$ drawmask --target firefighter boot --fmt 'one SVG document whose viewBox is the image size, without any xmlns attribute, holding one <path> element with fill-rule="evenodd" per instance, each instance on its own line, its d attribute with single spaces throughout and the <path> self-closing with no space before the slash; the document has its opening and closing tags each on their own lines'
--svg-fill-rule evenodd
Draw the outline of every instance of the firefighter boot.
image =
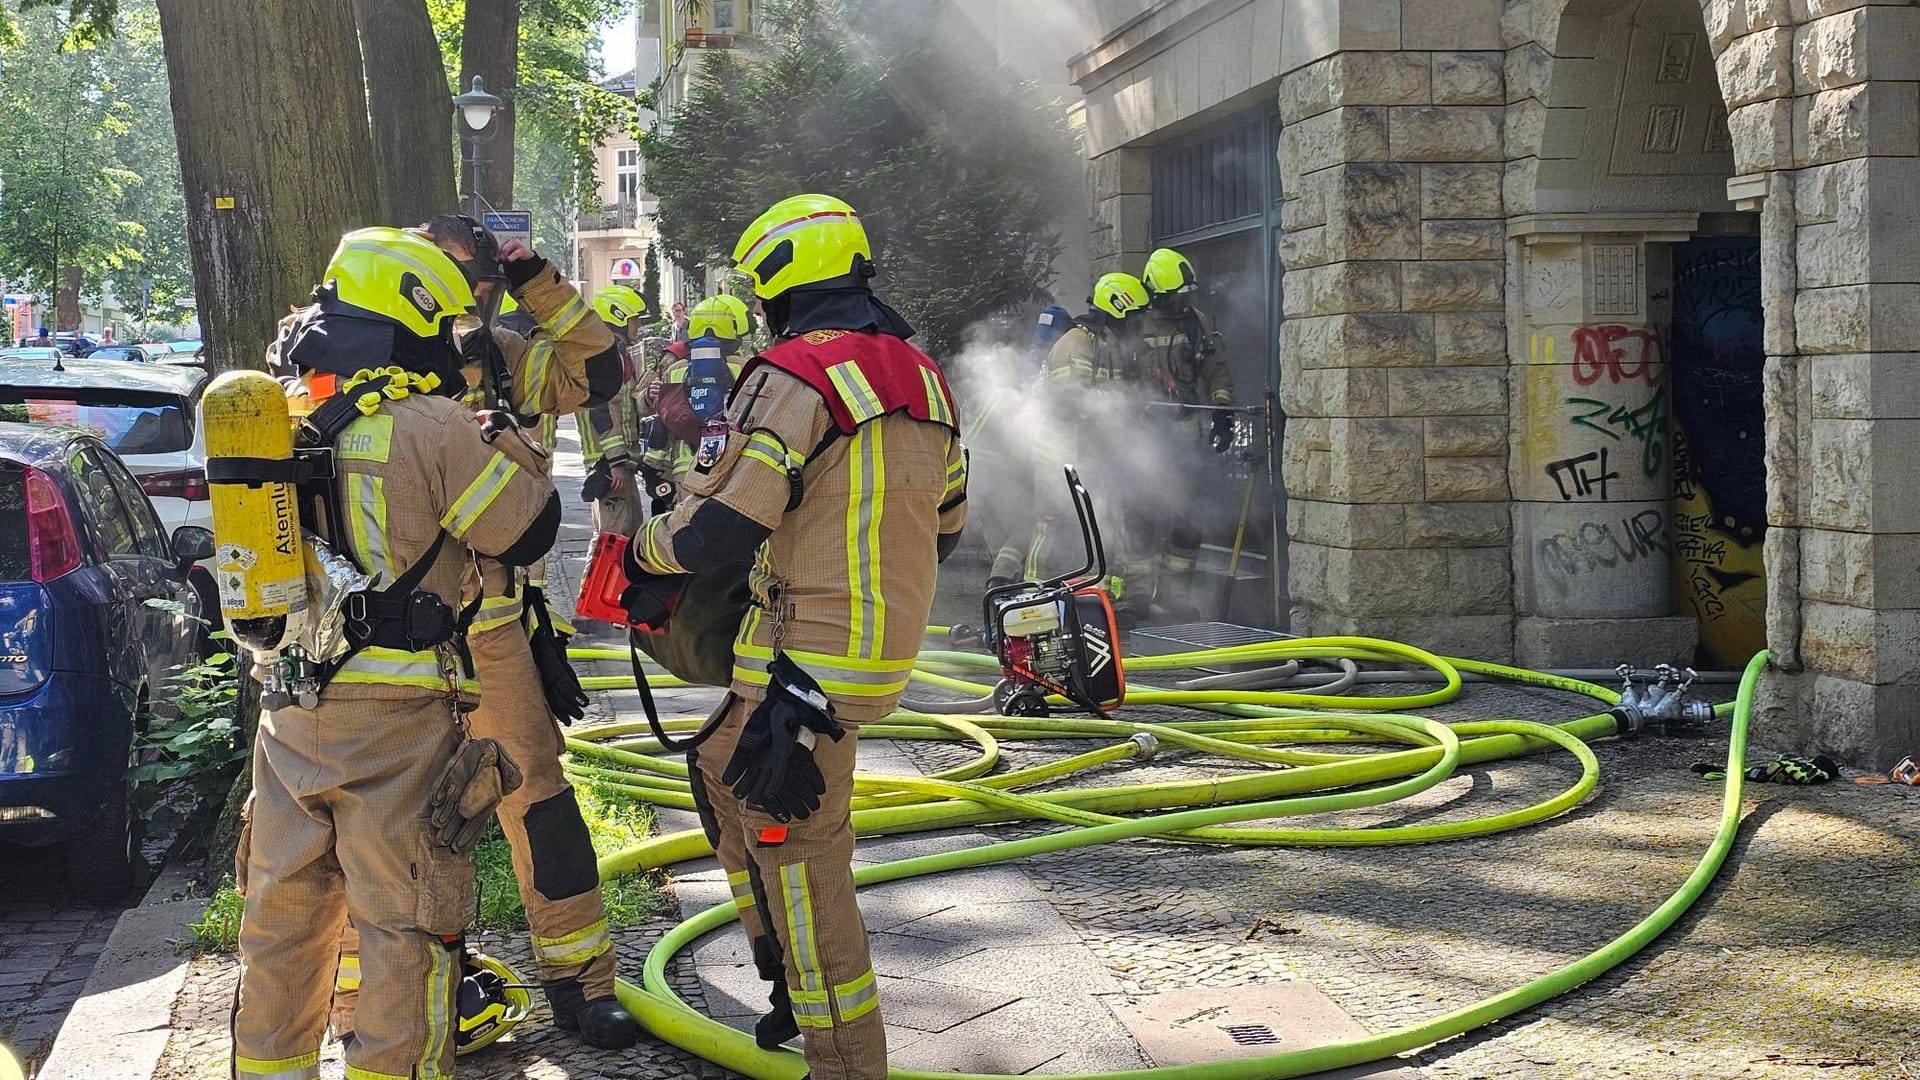
<svg viewBox="0 0 1920 1080">
<path fill-rule="evenodd" d="M 755 964 L 760 977 L 771 984 L 769 999 L 771 1010 L 757 1021 L 755 1027 L 756 1042 L 763 1049 L 773 1049 L 799 1036 L 799 1028 L 794 1016 L 785 977 L 784 959 L 778 943 L 769 935 L 754 937 L 751 942 Z"/>
<path fill-rule="evenodd" d="M 615 1050 L 630 1048 L 639 1040 L 639 1024 L 613 996 L 587 1001 L 578 978 L 541 982 L 556 1028 L 578 1034 L 583 1041 L 598 1049 Z"/>
</svg>

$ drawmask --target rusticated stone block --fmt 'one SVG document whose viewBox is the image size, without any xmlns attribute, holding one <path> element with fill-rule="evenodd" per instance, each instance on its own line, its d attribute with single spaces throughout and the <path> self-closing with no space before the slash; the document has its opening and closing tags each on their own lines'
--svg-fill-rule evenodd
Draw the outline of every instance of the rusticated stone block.
<svg viewBox="0 0 1920 1080">
<path fill-rule="evenodd" d="M 1504 54 L 1497 52 L 1437 52 L 1432 54 L 1432 102 L 1437 105 L 1498 105 L 1504 102 Z"/>
<path fill-rule="evenodd" d="M 1735 39 L 1717 58 L 1716 66 L 1724 98 L 1730 109 L 1756 102 L 1792 96 L 1794 87 L 1794 33 L 1790 28 L 1776 27 L 1746 34 Z"/>
<path fill-rule="evenodd" d="M 1496 261 L 1428 260 L 1403 264 L 1402 273 L 1404 309 L 1410 311 L 1431 312 L 1454 311 L 1492 311 L 1504 308 L 1503 263 Z"/>
<path fill-rule="evenodd" d="M 1434 362 L 1444 365 L 1500 364 L 1507 358 L 1505 320 L 1502 312 L 1471 312 L 1467 313 L 1438 313 L 1433 316 Z"/>
<path fill-rule="evenodd" d="M 1284 314 L 1289 317 L 1357 312 L 1394 312 L 1400 310 L 1400 264 L 1391 262 L 1347 261 L 1285 272 L 1283 283 Z"/>
<path fill-rule="evenodd" d="M 1406 507 L 1401 504 L 1347 504 L 1290 499 L 1288 503 L 1288 534 L 1291 539 L 1317 545 L 1342 548 L 1399 548 L 1404 546 L 1405 518 Z"/>
<path fill-rule="evenodd" d="M 1416 502 L 1423 497 L 1424 425 L 1418 418 L 1334 418 L 1328 423 L 1331 452 L 1329 487 L 1333 500 L 1349 502 Z"/>
<path fill-rule="evenodd" d="M 1793 167 L 1793 138 L 1794 104 L 1791 98 L 1780 98 L 1747 105 L 1733 110 L 1729 116 L 1729 131 L 1735 157 L 1735 174 L 1745 174 Z"/>
<path fill-rule="evenodd" d="M 1390 160 L 1407 162 L 1452 162 L 1497 161 L 1502 159 L 1501 126 L 1503 109 L 1488 107 L 1435 106 L 1388 108 Z"/>
<path fill-rule="evenodd" d="M 1803 167 L 1868 156 L 1913 156 L 1920 153 L 1920 82 L 1874 82 L 1828 90 L 1794 100 L 1794 164 Z"/>
<path fill-rule="evenodd" d="M 1423 366 L 1431 363 L 1434 355 L 1433 316 L 1410 314 L 1385 314 L 1363 313 L 1285 320 L 1281 327 L 1282 364 L 1297 364 L 1302 368 Z"/>
<path fill-rule="evenodd" d="M 1745 0 L 1700 0 L 1710 47 L 1716 55 L 1723 53 L 1735 38 L 1747 33 L 1745 13 Z"/>
<path fill-rule="evenodd" d="M 1421 167 L 1421 216 L 1427 219 L 1497 218 L 1502 216 L 1501 184 L 1502 166 L 1490 164 L 1426 164 Z"/>
<path fill-rule="evenodd" d="M 1388 372 L 1387 399 L 1390 414 L 1399 416 L 1507 416 L 1506 366 L 1488 367 L 1441 367 L 1392 369 Z"/>
<path fill-rule="evenodd" d="M 1383 416 L 1388 414 L 1388 383 L 1386 370 L 1369 368 L 1321 368 L 1288 371 L 1280 390 L 1282 406 L 1288 415 L 1339 417 Z"/>
<path fill-rule="evenodd" d="M 1481 502 L 1508 498 L 1510 494 L 1505 456 L 1458 458 L 1428 458 L 1425 464 L 1425 498 L 1433 502 Z"/>
<path fill-rule="evenodd" d="M 1298 184 L 1302 175 L 1345 162 L 1394 160 L 1389 148 L 1387 109 L 1372 107 L 1350 107 L 1331 110 L 1282 128 L 1280 162 L 1283 187 L 1289 189 Z"/>
<path fill-rule="evenodd" d="M 1504 456 L 1508 448 L 1508 421 L 1505 416 L 1470 415 L 1433 417 L 1426 421 L 1425 448 L 1428 457 L 1489 457 Z"/>
<path fill-rule="evenodd" d="M 1611 667 L 1623 662 L 1649 666 L 1657 662 L 1688 663 L 1698 645 L 1698 624 L 1693 618 L 1681 616 L 1631 618 L 1578 618 L 1522 617 L 1515 626 L 1515 663 L 1531 668 L 1580 667 Z"/>
<path fill-rule="evenodd" d="M 1505 243 L 1505 224 L 1500 219 L 1426 220 L 1420 224 L 1419 255 L 1426 259 L 1498 259 L 1503 255 Z"/>
<path fill-rule="evenodd" d="M 1799 345 L 1803 353 L 1920 352 L 1920 285 L 1879 283 L 1800 289 L 1796 296 L 1794 314 Z"/>
<path fill-rule="evenodd" d="M 1552 82 L 1553 56 L 1536 42 L 1530 42 L 1507 51 L 1504 62 L 1505 99 L 1510 103 L 1529 98 L 1548 99 Z"/>
<path fill-rule="evenodd" d="M 1448 551 L 1448 594 L 1445 600 L 1449 610 L 1468 615 L 1509 613 L 1513 606 L 1513 586 L 1510 554 L 1506 551 L 1484 548 L 1457 548 Z"/>
<path fill-rule="evenodd" d="M 1813 20 L 1794 31 L 1794 75 L 1796 92 L 1805 94 L 1859 84 L 1869 80 L 1906 81 L 1920 79 L 1920 11 L 1908 5 L 1894 6 L 1873 5 L 1860 7 Z"/>
<path fill-rule="evenodd" d="M 1512 536 L 1510 503 L 1503 501 L 1481 503 L 1419 503 L 1408 505 L 1405 512 L 1405 542 L 1408 546 L 1467 547 L 1497 547 L 1505 555 Z"/>
</svg>

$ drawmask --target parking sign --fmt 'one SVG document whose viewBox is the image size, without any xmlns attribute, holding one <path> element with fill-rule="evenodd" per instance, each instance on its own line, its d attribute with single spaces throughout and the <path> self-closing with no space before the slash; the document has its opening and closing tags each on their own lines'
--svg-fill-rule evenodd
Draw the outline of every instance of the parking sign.
<svg viewBox="0 0 1920 1080">
<path fill-rule="evenodd" d="M 503 243 L 510 239 L 518 241 L 529 250 L 533 249 L 532 215 L 530 211 L 518 210 L 487 211 L 482 214 L 482 225 Z"/>
</svg>

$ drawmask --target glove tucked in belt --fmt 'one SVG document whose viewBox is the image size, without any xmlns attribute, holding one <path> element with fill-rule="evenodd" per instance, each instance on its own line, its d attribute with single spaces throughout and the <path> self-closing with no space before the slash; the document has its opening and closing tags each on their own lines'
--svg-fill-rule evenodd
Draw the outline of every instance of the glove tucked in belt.
<svg viewBox="0 0 1920 1080">
<path fill-rule="evenodd" d="M 812 755 L 820 734 L 838 742 L 846 730 L 834 717 L 831 705 L 816 681 L 782 652 L 776 652 L 768 667 L 768 697 L 749 715 L 736 749 L 720 779 L 751 809 L 762 811 L 783 823 L 795 818 L 806 820 L 819 806 L 827 785 Z"/>
<path fill-rule="evenodd" d="M 479 841 L 495 808 L 504 797 L 521 787 L 522 772 L 496 740 L 488 739 L 468 739 L 461 744 L 434 785 L 429 811 L 436 842 L 457 854 L 466 854 Z"/>
</svg>

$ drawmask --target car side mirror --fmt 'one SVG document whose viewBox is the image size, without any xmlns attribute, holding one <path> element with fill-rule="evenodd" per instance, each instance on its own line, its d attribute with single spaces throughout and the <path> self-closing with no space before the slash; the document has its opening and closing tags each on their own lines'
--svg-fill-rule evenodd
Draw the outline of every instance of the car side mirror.
<svg viewBox="0 0 1920 1080">
<path fill-rule="evenodd" d="M 176 559 L 183 564 L 196 562 L 213 557 L 215 550 L 213 535 L 208 529 L 199 526 L 183 525 L 176 529 L 172 536 L 172 546 Z"/>
</svg>

